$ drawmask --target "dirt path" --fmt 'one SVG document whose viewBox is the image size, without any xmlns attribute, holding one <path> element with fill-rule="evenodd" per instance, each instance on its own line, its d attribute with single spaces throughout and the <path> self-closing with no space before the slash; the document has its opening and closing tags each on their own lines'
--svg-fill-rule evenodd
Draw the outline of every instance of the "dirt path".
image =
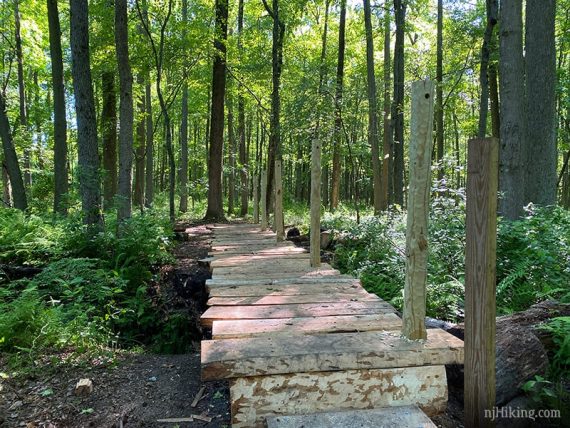
<svg viewBox="0 0 570 428">
<path fill-rule="evenodd" d="M 55 365 L 47 361 L 37 377 L 0 379 L 0 428 L 24 427 L 28 428 L 137 427 L 224 427 L 230 424 L 228 386 L 222 382 L 202 383 L 200 374 L 199 329 L 199 314 L 203 308 L 205 296 L 203 286 L 208 274 L 207 270 L 198 265 L 198 260 L 206 256 L 209 246 L 208 236 L 209 232 L 204 226 L 187 226 L 179 236 L 184 239 L 174 251 L 178 263 L 165 270 L 160 288 L 170 310 L 192 314 L 189 329 L 193 336 L 192 352 L 179 355 L 163 355 L 123 353 L 115 364 L 107 365 L 95 360 L 85 367 L 61 367 L 54 369 Z M 82 378 L 93 379 L 93 393 L 86 397 L 77 397 L 74 393 L 76 382 Z M 192 422 L 158 423 L 158 419 L 191 417 L 197 415 L 212 419 L 210 423 L 196 419 Z M 203 387 L 204 391 L 203 397 L 194 408 L 190 405 Z"/>
</svg>

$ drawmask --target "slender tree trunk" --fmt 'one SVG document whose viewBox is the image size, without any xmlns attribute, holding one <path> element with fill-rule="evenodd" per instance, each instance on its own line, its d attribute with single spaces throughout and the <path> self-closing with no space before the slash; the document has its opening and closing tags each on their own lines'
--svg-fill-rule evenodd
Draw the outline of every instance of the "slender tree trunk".
<svg viewBox="0 0 570 428">
<path fill-rule="evenodd" d="M 382 176 L 382 198 L 384 202 L 382 209 L 387 209 L 388 205 L 392 202 L 393 162 L 392 136 L 393 136 L 390 112 L 391 108 L 390 90 L 391 68 L 391 46 L 390 9 L 389 2 L 386 0 L 384 15 L 384 92 L 383 151 Z"/>
<path fill-rule="evenodd" d="M 115 40 L 120 86 L 120 120 L 119 143 L 119 169 L 118 192 L 118 212 L 117 210 L 118 221 L 130 218 L 132 207 L 131 201 L 132 195 L 132 174 L 133 152 L 133 125 L 134 121 L 133 102 L 133 79 L 129 60 L 128 39 L 128 23 L 127 0 L 115 0 Z"/>
<path fill-rule="evenodd" d="M 10 181 L 8 171 L 6 165 L 4 161 L 4 153 L 2 150 L 2 156 L 0 164 L 0 168 L 2 169 L 2 180 L 3 194 L 3 198 L 2 202 L 4 206 L 8 207 L 12 207 L 12 195 Z"/>
<path fill-rule="evenodd" d="M 499 99 L 498 84 L 497 65 L 494 61 L 493 63 L 489 64 L 489 68 L 488 72 L 489 76 L 489 88 L 491 108 L 492 136 L 500 139 L 500 112 Z"/>
<path fill-rule="evenodd" d="M 228 8 L 228 0 L 216 0 L 215 6 L 216 14 L 216 37 L 214 43 L 216 52 L 213 63 L 212 96 L 208 167 L 208 180 L 209 184 L 208 193 L 208 205 L 205 219 L 212 220 L 224 218 L 222 192 L 223 135 L 224 129 L 224 104 L 226 81 L 226 50 L 227 30 Z"/>
<path fill-rule="evenodd" d="M 180 183 L 180 211 L 185 213 L 188 209 L 188 85 L 186 77 L 182 89 L 182 100 L 180 134 L 181 153 L 180 160 L 180 173 L 179 177 Z M 184 27 L 183 33 L 183 37 L 186 41 L 187 36 L 188 16 L 188 4 L 187 0 L 182 0 L 182 19 Z"/>
<path fill-rule="evenodd" d="M 526 46 L 525 50 L 526 92 L 527 97 L 526 110 L 526 155 L 525 204 L 531 202 L 542 205 L 556 205 L 557 193 L 557 172 L 556 168 L 558 155 L 556 141 L 556 89 L 557 77 L 555 24 L 556 12 L 556 0 L 526 0 Z"/>
<path fill-rule="evenodd" d="M 404 49 L 405 21 L 407 5 L 407 0 L 394 0 L 395 17 L 396 27 L 396 34 L 394 60 L 394 99 L 392 113 L 394 121 L 394 202 L 400 206 L 404 206 L 404 83 L 405 79 L 404 70 Z"/>
<path fill-rule="evenodd" d="M 386 204 L 383 199 L 382 190 L 382 175 L 380 159 L 378 121 L 377 95 L 375 74 L 374 67 L 374 53 L 372 29 L 370 4 L 370 0 L 364 0 L 364 12 L 366 36 L 367 74 L 368 110 L 368 142 L 371 148 L 373 179 L 373 195 L 374 211 L 377 216 Z"/>
<path fill-rule="evenodd" d="M 154 131 L 152 113 L 152 100 L 150 80 L 150 75 L 148 72 L 146 78 L 145 92 L 146 128 L 146 139 L 145 156 L 146 160 L 145 173 L 145 205 L 148 209 L 152 206 L 154 197 L 154 146 L 153 137 Z"/>
<path fill-rule="evenodd" d="M 65 197 L 68 191 L 67 150 L 67 129 L 63 67 L 63 63 L 61 41 L 61 32 L 57 0 L 47 0 L 47 5 L 49 32 L 52 83 L 54 103 L 53 107 L 54 113 L 54 212 L 63 215 L 67 215 L 67 205 Z"/>
<path fill-rule="evenodd" d="M 487 121 L 489 106 L 489 65 L 494 27 L 497 23 L 498 9 L 498 0 L 487 0 L 486 4 L 487 14 L 487 21 L 481 53 L 480 79 L 481 85 L 480 107 L 478 133 L 478 138 L 485 138 L 487 131 Z"/>
<path fill-rule="evenodd" d="M 233 128 L 233 100 L 230 91 L 226 91 L 226 97 L 228 118 L 227 122 L 228 142 L 228 161 L 229 165 L 228 178 L 228 215 L 234 215 L 235 188 L 235 180 L 236 176 L 235 172 L 236 168 L 236 157 L 235 136 Z"/>
<path fill-rule="evenodd" d="M 437 176 L 438 180 L 442 180 L 445 174 L 445 169 L 443 164 L 444 150 L 444 122 L 443 99 L 443 0 L 438 0 L 437 34 L 437 38 L 436 79 L 437 83 L 436 90 L 436 105 L 435 109 L 436 129 L 436 139 L 437 157 L 438 171 Z"/>
<path fill-rule="evenodd" d="M 31 157 L 30 153 L 28 129 L 27 107 L 25 83 L 23 64 L 23 58 L 20 25 L 20 19 L 19 4 L 21 0 L 14 0 L 14 12 L 15 34 L 15 42 L 17 66 L 18 89 L 19 99 L 19 125 L 25 134 L 24 163 L 24 182 L 26 187 L 30 188 L 32 182 L 30 158 Z"/>
<path fill-rule="evenodd" d="M 90 66 L 89 47 L 88 0 L 70 0 L 70 5 L 72 72 L 77 123 L 78 165 L 83 217 L 86 224 L 92 226 L 94 231 L 99 230 L 102 226 L 102 218 L 100 214 L 99 164 L 95 107 Z"/>
<path fill-rule="evenodd" d="M 245 115 L 245 105 L 242 84 L 240 83 L 238 87 L 238 131 L 239 151 L 240 185 L 240 216 L 245 217 L 248 213 L 248 152 L 246 148 Z M 242 58 L 244 53 L 242 38 L 244 13 L 244 0 L 238 0 L 238 53 Z"/>
<path fill-rule="evenodd" d="M 146 99 L 144 93 L 138 97 L 137 104 L 138 115 L 137 119 L 136 134 L 135 163 L 135 179 L 133 201 L 134 206 L 140 207 L 141 212 L 143 211 L 144 201 L 145 179 L 145 136 L 146 138 L 145 129 Z M 144 80 L 143 75 L 139 73 L 137 77 L 137 84 L 142 87 Z"/>
<path fill-rule="evenodd" d="M 506 218 L 512 220 L 519 218 L 523 213 L 525 178 L 523 166 L 526 131 L 525 121 L 524 82 L 524 70 L 522 24 L 522 2 L 518 0 L 501 0 L 500 7 L 500 82 L 501 104 L 501 132 L 499 184 L 502 195 L 500 202 L 500 213 Z"/>
<path fill-rule="evenodd" d="M 105 210 L 109 210 L 113 205 L 114 198 L 118 191 L 117 160 L 117 121 L 116 104 L 115 77 L 113 72 L 106 71 L 102 73 L 102 93 L 103 103 L 101 115 L 101 120 L 103 151 L 103 192 L 104 206 Z"/>
<path fill-rule="evenodd" d="M 27 209 L 26 191 L 13 140 L 6 108 L 6 103 L 3 92 L 0 90 L 0 136 L 2 140 L 4 155 L 4 162 L 9 178 L 12 190 L 12 195 L 14 207 L 23 211 Z"/>
</svg>

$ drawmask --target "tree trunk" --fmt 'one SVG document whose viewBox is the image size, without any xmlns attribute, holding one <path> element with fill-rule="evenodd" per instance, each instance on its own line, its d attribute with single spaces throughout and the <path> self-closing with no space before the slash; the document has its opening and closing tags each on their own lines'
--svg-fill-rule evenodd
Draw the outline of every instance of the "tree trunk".
<svg viewBox="0 0 570 428">
<path fill-rule="evenodd" d="M 118 188 L 117 165 L 117 121 L 116 106 L 115 77 L 113 72 L 106 71 L 102 73 L 102 93 L 103 103 L 101 115 L 101 120 L 103 151 L 103 191 L 104 207 L 107 212 L 113 205 L 114 198 L 117 193 Z"/>
<path fill-rule="evenodd" d="M 180 212 L 187 212 L 188 208 L 188 86 L 187 79 L 184 78 L 182 93 L 182 98 L 180 134 L 181 153 L 180 160 L 180 171 L 179 175 L 180 187 Z M 182 19 L 184 27 L 183 34 L 184 41 L 187 36 L 188 16 L 188 4 L 187 0 L 182 0 Z"/>
<path fill-rule="evenodd" d="M 20 27 L 20 19 L 19 4 L 21 0 L 14 0 L 15 41 L 17 68 L 18 87 L 19 101 L 19 125 L 26 136 L 24 138 L 25 143 L 24 154 L 24 180 L 25 186 L 29 188 L 32 182 L 30 159 L 29 135 L 27 133 L 28 130 L 27 107 L 25 85 L 23 65 L 23 60 L 22 45 Z"/>
<path fill-rule="evenodd" d="M 119 142 L 119 168 L 118 191 L 118 209 L 117 214 L 118 222 L 131 217 L 132 179 L 133 145 L 133 124 L 134 120 L 133 103 L 133 79 L 129 60 L 128 39 L 128 23 L 127 0 L 115 0 L 115 38 L 120 87 L 120 119 Z"/>
<path fill-rule="evenodd" d="M 436 105 L 435 109 L 436 129 L 436 140 L 437 156 L 436 156 L 438 168 L 437 178 L 441 181 L 445 174 L 445 169 L 443 164 L 444 150 L 444 122 L 443 99 L 443 0 L 438 0 L 437 30 L 436 79 L 437 83 L 436 90 Z"/>
<path fill-rule="evenodd" d="M 542 205 L 556 205 L 557 190 L 556 186 L 557 178 L 556 168 L 558 155 L 556 140 L 556 93 L 557 75 L 555 21 L 556 15 L 556 0 L 527 0 L 526 5 L 525 69 L 526 75 L 526 94 L 527 98 L 526 109 L 526 150 L 525 204 L 531 202 Z"/>
<path fill-rule="evenodd" d="M 235 178 L 236 160 L 235 139 L 235 135 L 233 129 L 233 99 L 228 90 L 226 96 L 228 118 L 227 122 L 228 142 L 228 161 L 229 165 L 228 178 L 228 215 L 234 215 L 235 186 Z"/>
<path fill-rule="evenodd" d="M 145 174 L 145 205 L 148 209 L 152 206 L 154 197 L 154 152 L 153 133 L 154 135 L 152 112 L 152 101 L 151 94 L 150 75 L 148 72 L 146 76 L 145 94 L 146 126 L 146 142 L 145 155 L 146 159 Z"/>
<path fill-rule="evenodd" d="M 238 131 L 239 151 L 240 185 L 240 194 L 241 198 L 240 207 L 240 216 L 245 217 L 248 213 L 248 150 L 246 150 L 245 116 L 245 106 L 243 94 L 243 90 L 241 82 L 238 87 Z M 244 0 L 238 0 L 238 53 L 242 58 L 243 54 L 242 34 L 243 30 L 244 4 Z"/>
<path fill-rule="evenodd" d="M 4 164 L 8 174 L 12 190 L 12 196 L 14 207 L 23 211 L 27 209 L 26 191 L 13 140 L 6 108 L 6 103 L 3 92 L 0 90 L 0 136 L 2 141 L 4 156 Z"/>
<path fill-rule="evenodd" d="M 145 123 L 146 101 L 144 93 L 138 97 L 137 105 L 138 115 L 137 119 L 136 136 L 135 163 L 135 177 L 133 201 L 134 206 L 140 207 L 142 213 L 144 204 L 145 172 Z M 144 79 L 142 74 L 138 74 L 137 83 L 142 86 Z"/>
<path fill-rule="evenodd" d="M 382 176 L 381 165 L 379 157 L 379 143 L 378 120 L 377 97 L 376 84 L 374 66 L 374 53 L 371 18 L 370 4 L 370 0 L 364 0 L 364 9 L 366 40 L 367 72 L 367 91 L 369 107 L 368 110 L 368 120 L 369 124 L 368 131 L 368 143 L 371 148 L 372 165 L 373 175 L 373 195 L 374 211 L 377 216 L 386 204 L 383 199 L 382 190 Z M 334 171 L 333 173 L 333 181 L 334 179 Z"/>
<path fill-rule="evenodd" d="M 0 163 L 0 167 L 2 171 L 2 190 L 3 198 L 2 202 L 5 207 L 12 207 L 12 195 L 10 181 L 8 171 L 6 165 L 4 161 L 4 151 L 2 151 L 2 155 Z"/>
<path fill-rule="evenodd" d="M 382 197 L 384 204 L 381 208 L 385 210 L 392 201 L 393 191 L 393 168 L 392 129 L 390 113 L 391 108 L 390 89 L 391 67 L 391 45 L 390 10 L 389 3 L 386 1 L 384 13 L 384 92 L 383 151 L 382 174 L 382 187 L 383 185 Z"/>
<path fill-rule="evenodd" d="M 52 83 L 54 103 L 53 107 L 54 115 L 54 212 L 63 215 L 67 215 L 67 204 L 65 197 L 68 191 L 67 150 L 67 130 L 63 65 L 61 41 L 61 32 L 57 0 L 47 0 L 47 5 L 49 32 Z"/>
<path fill-rule="evenodd" d="M 395 17 L 396 27 L 396 34 L 394 58 L 394 100 L 392 109 L 392 113 L 394 124 L 394 202 L 400 206 L 404 206 L 404 83 L 405 79 L 404 70 L 404 49 L 405 21 L 407 5 L 407 0 L 394 0 Z"/>
<path fill-rule="evenodd" d="M 98 152 L 96 118 L 90 66 L 89 45 L 88 0 L 70 0 L 70 20 L 72 68 L 77 128 L 78 162 L 81 200 L 84 222 L 96 231 L 102 227 L 102 218 L 100 214 L 99 161 Z"/>
<path fill-rule="evenodd" d="M 216 51 L 213 64 L 212 97 L 210 128 L 208 168 L 208 205 L 205 219 L 211 220 L 224 219 L 222 192 L 222 179 L 224 116 L 224 104 L 226 80 L 226 46 L 227 34 L 228 0 L 216 0 L 215 6 L 216 14 L 216 38 L 214 42 L 214 46 Z"/>
<path fill-rule="evenodd" d="M 526 130 L 524 111 L 525 107 L 524 96 L 524 67 L 522 33 L 522 2 L 518 0 L 502 0 L 500 6 L 500 82 L 501 104 L 501 132 L 499 186 L 502 195 L 499 211 L 507 219 L 514 220 L 520 217 L 523 213 L 525 178 L 523 166 Z"/>
<path fill-rule="evenodd" d="M 491 46 L 494 28 L 497 23 L 498 7 L 498 0 L 487 0 L 486 4 L 487 18 L 486 31 L 485 29 L 483 44 L 481 50 L 480 80 L 481 84 L 480 109 L 479 115 L 478 134 L 478 138 L 485 138 L 487 133 L 487 121 L 489 106 L 489 73 L 488 73 L 491 50 Z"/>
<path fill-rule="evenodd" d="M 498 86 L 497 65 L 494 61 L 493 63 L 489 64 L 489 86 L 491 109 L 492 133 L 492 137 L 500 138 L 500 112 L 499 99 Z"/>
</svg>

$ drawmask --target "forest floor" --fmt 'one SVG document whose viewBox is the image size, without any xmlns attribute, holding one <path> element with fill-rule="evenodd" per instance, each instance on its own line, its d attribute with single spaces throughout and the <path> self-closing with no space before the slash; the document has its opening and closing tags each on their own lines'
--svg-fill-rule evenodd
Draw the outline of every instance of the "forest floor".
<svg viewBox="0 0 570 428">
<path fill-rule="evenodd" d="M 81 366 L 53 365 L 50 361 L 52 357 L 59 359 L 66 355 L 54 355 L 37 364 L 42 370 L 14 378 L 0 379 L 0 428 L 24 427 L 29 428 L 74 428 L 93 427 L 97 428 L 144 427 L 224 427 L 230 425 L 229 392 L 227 383 L 221 382 L 202 383 L 200 367 L 200 340 L 199 317 L 205 303 L 204 286 L 209 274 L 208 269 L 199 265 L 198 260 L 205 257 L 209 249 L 209 230 L 202 225 L 183 225 L 176 230 L 187 230 L 178 234 L 182 240 L 174 250 L 176 264 L 163 267 L 161 284 L 157 287 L 172 311 L 186 311 L 192 320 L 190 327 L 193 334 L 192 352 L 176 355 L 159 355 L 147 353 L 121 352 L 111 365 L 97 359 Z M 76 383 L 84 377 L 93 380 L 93 392 L 86 397 L 79 397 L 74 394 Z M 161 423 L 158 419 L 179 418 L 188 418 L 192 415 L 211 419 L 210 423 L 195 417 L 193 422 Z M 195 407 L 190 406 L 203 387 L 203 395 Z"/>
<path fill-rule="evenodd" d="M 36 363 L 42 369 L 17 378 L 0 379 L 0 428 L 74 428 L 93 427 L 97 428 L 148 427 L 225 427 L 230 425 L 229 389 L 226 382 L 212 382 L 202 383 L 200 371 L 200 342 L 202 335 L 199 325 L 199 317 L 205 308 L 205 281 L 210 275 L 208 270 L 197 262 L 208 255 L 210 232 L 203 224 L 183 224 L 176 228 L 181 241 L 173 251 L 177 263 L 163 268 L 162 281 L 157 287 L 172 310 L 185 312 L 192 319 L 189 328 L 195 341 L 191 345 L 193 351 L 185 354 L 173 355 L 121 352 L 111 364 L 99 359 L 80 366 L 56 365 L 50 362 L 51 358 L 61 359 L 66 355 L 47 356 L 45 361 Z M 433 420 L 441 428 L 456 428 L 461 426 L 463 408 L 459 391 L 451 391 L 447 412 Z M 76 383 L 84 377 L 93 380 L 93 392 L 87 396 L 78 398 L 74 392 Z M 189 418 L 192 414 L 212 420 L 208 422 L 196 418 L 191 422 L 164 423 L 157 420 L 172 418 Z M 298 245 L 309 249 L 306 236 L 291 239 Z M 195 407 L 190 406 L 202 389 L 203 395 Z M 323 259 L 329 261 L 333 253 L 324 252 Z"/>
</svg>

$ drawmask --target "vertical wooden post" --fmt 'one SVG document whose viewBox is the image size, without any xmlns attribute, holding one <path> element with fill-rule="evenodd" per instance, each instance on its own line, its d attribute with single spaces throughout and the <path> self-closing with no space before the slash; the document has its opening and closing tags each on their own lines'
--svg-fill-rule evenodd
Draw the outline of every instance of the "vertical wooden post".
<svg viewBox="0 0 570 428">
<path fill-rule="evenodd" d="M 321 143 L 319 139 L 315 139 L 312 143 L 312 151 L 311 160 L 312 164 L 311 177 L 311 196 L 310 203 L 311 207 L 310 216 L 310 259 L 311 267 L 321 267 L 320 246 L 320 222 L 321 200 Z"/>
<path fill-rule="evenodd" d="M 412 85 L 411 128 L 409 156 L 410 160 L 410 175 L 408 205 L 406 243 L 406 275 L 404 293 L 403 318 L 403 335 L 411 340 L 426 339 L 427 335 L 425 324 L 428 244 L 427 240 L 428 232 L 429 199 L 431 186 L 431 158 L 433 143 L 434 95 L 434 83 L 428 80 L 415 82 Z"/>
<path fill-rule="evenodd" d="M 256 173 L 253 178 L 253 188 L 254 200 L 253 215 L 253 219 L 255 224 L 259 223 L 260 220 L 259 215 L 259 182 L 259 177 Z"/>
<path fill-rule="evenodd" d="M 266 202 L 267 198 L 266 199 L 267 191 L 267 170 L 263 169 L 261 176 L 261 230 L 264 231 L 266 230 L 268 225 L 267 216 L 267 206 Z"/>
<path fill-rule="evenodd" d="M 489 414 L 485 415 L 485 410 L 490 413 L 495 405 L 495 360 L 496 346 L 495 342 L 496 316 L 496 244 L 497 222 L 498 164 L 499 139 L 495 138 L 471 139 L 468 144 L 467 189 L 465 300 L 465 377 L 464 382 L 465 424 L 466 428 L 486 427 L 495 426 Z"/>
<path fill-rule="evenodd" d="M 284 237 L 284 223 L 283 200 L 282 173 L 282 160 L 279 159 L 275 161 L 275 196 L 274 229 L 276 234 L 276 238 L 277 242 L 283 241 Z"/>
</svg>

